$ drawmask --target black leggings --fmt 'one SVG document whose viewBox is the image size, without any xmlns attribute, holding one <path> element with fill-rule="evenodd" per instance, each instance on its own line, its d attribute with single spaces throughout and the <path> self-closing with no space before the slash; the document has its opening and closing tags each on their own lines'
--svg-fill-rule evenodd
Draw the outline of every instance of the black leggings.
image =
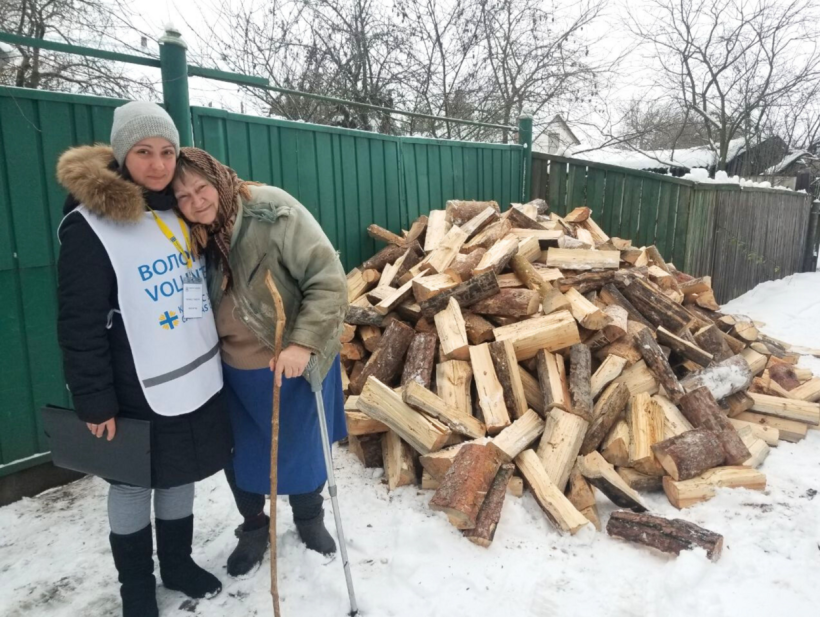
<svg viewBox="0 0 820 617">
<path fill-rule="evenodd" d="M 265 501 L 265 495 L 245 491 L 237 486 L 234 470 L 225 468 L 225 474 L 239 512 L 246 519 L 252 518 L 263 512 Z M 322 513 L 323 498 L 321 492 L 325 485 L 324 481 L 317 489 L 308 493 L 293 495 L 289 495 L 289 501 L 292 509 L 294 521 L 304 521 L 314 519 Z"/>
</svg>

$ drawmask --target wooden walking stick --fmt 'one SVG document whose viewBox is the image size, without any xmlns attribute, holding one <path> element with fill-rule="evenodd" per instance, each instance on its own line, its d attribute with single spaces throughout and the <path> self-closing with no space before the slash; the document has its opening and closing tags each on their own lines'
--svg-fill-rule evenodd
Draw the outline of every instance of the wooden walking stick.
<svg viewBox="0 0 820 617">
<path fill-rule="evenodd" d="M 271 591 L 274 613 L 274 617 L 280 617 L 277 565 L 276 534 L 276 507 L 278 488 L 278 457 L 280 402 L 280 388 L 277 384 L 274 375 L 273 396 L 271 458 L 271 470 L 270 475 L 271 489 L 270 522 L 269 529 L 271 560 Z M 275 366 L 278 362 L 281 351 L 286 317 L 282 299 L 270 272 L 268 270 L 265 281 L 273 300 L 276 314 L 274 349 L 274 356 Z"/>
</svg>

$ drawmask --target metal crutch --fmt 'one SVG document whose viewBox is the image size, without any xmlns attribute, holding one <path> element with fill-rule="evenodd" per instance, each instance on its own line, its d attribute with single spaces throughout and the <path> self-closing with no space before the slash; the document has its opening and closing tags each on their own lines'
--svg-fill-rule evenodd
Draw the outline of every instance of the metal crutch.
<svg viewBox="0 0 820 617">
<path fill-rule="evenodd" d="M 331 449 L 327 427 L 324 404 L 322 394 L 322 381 L 316 371 L 317 367 L 317 360 L 315 355 L 311 355 L 304 374 L 315 396 L 325 463 L 328 479 L 328 488 L 331 499 L 338 539 L 349 596 L 351 609 L 349 613 L 350 617 L 358 616 L 358 610 L 347 552 L 345 539 L 337 496 L 337 489 L 331 456 Z"/>
</svg>

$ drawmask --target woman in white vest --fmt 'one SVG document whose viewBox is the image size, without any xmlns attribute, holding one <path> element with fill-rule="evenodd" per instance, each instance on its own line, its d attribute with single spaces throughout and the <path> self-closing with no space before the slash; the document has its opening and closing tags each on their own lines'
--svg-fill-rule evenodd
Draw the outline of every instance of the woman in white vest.
<svg viewBox="0 0 820 617">
<path fill-rule="evenodd" d="M 108 501 L 111 547 L 120 582 L 124 617 L 158 617 L 154 574 L 151 505 L 153 496 L 160 574 L 165 586 L 194 598 L 210 597 L 222 590 L 220 581 L 192 561 L 194 483 L 223 469 L 230 459 L 232 447 L 231 428 L 221 391 L 223 384 L 214 319 L 204 285 L 205 260 L 191 256 L 188 226 L 176 215 L 174 194 L 169 190 L 179 152 L 179 135 L 169 115 L 154 103 L 131 102 L 115 110 L 110 146 L 75 147 L 61 156 L 57 171 L 58 180 L 70 192 L 60 230 L 58 335 L 64 358 L 65 375 L 77 414 L 98 438 L 116 439 L 117 417 L 137 418 L 151 421 L 151 488 L 111 483 Z"/>
</svg>

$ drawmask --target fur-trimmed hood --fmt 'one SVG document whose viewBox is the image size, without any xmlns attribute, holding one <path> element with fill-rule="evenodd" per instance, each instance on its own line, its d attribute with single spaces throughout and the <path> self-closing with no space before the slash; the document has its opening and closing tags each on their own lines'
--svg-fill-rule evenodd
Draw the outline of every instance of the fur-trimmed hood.
<svg viewBox="0 0 820 617">
<path fill-rule="evenodd" d="M 138 185 L 123 178 L 117 171 L 112 147 L 105 145 L 75 147 L 62 154 L 57 165 L 57 178 L 60 184 L 73 195 L 78 202 L 84 204 L 88 210 L 113 221 L 122 222 L 137 222 L 146 210 L 146 201 L 143 188 Z"/>
</svg>

